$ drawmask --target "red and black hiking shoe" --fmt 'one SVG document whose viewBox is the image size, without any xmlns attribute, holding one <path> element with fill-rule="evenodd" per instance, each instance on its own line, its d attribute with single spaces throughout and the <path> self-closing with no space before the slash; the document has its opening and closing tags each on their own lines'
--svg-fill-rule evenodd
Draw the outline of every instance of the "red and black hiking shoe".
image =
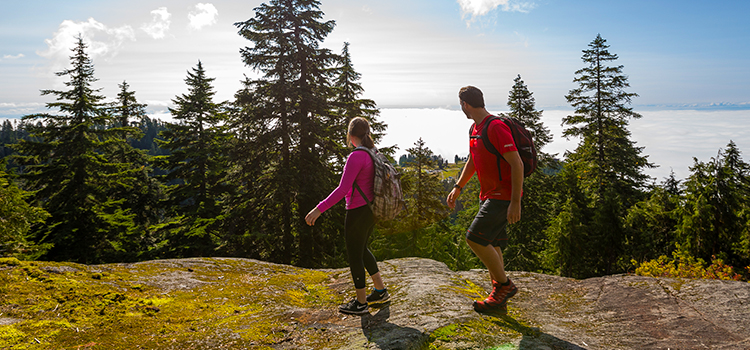
<svg viewBox="0 0 750 350">
<path fill-rule="evenodd" d="M 474 310 L 480 313 L 506 315 L 507 313 L 507 301 L 518 292 L 518 288 L 513 283 L 509 278 L 505 284 L 501 284 L 493 280 L 493 290 L 489 297 L 483 301 L 475 301 L 473 304 Z"/>
<path fill-rule="evenodd" d="M 483 301 L 474 301 L 473 306 L 474 310 L 479 313 L 491 315 L 507 315 L 507 303 L 499 303 L 495 300 L 491 300 L 489 298 Z"/>
<path fill-rule="evenodd" d="M 518 289 L 512 281 L 508 278 L 507 282 L 504 284 L 498 283 L 500 282 L 493 281 L 493 291 L 489 298 L 493 299 L 500 303 L 507 303 L 508 299 L 514 296 L 518 291 Z"/>
</svg>

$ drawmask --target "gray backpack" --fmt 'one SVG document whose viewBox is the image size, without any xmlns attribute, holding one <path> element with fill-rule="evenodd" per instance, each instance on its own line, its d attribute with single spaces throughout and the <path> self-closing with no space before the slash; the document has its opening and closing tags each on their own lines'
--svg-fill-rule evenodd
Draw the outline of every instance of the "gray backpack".
<svg viewBox="0 0 750 350">
<path fill-rule="evenodd" d="M 370 201 L 355 181 L 353 187 L 358 190 L 360 194 L 365 200 L 370 207 L 376 219 L 381 220 L 390 220 L 395 218 L 405 207 L 400 180 L 401 174 L 397 172 L 394 167 L 383 154 L 365 147 L 361 146 L 354 149 L 354 151 L 364 151 L 368 153 L 373 161 L 374 175 L 374 198 Z"/>
</svg>

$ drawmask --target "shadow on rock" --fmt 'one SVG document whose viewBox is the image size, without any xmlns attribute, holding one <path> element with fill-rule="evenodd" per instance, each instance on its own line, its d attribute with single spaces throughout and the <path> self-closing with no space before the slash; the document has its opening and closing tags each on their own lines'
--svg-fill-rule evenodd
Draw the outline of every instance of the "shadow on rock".
<svg viewBox="0 0 750 350">
<path fill-rule="evenodd" d="M 361 317 L 361 326 L 364 334 L 368 341 L 377 344 L 379 349 L 390 349 L 394 350 L 401 349 L 409 349 L 414 348 L 416 344 L 422 344 L 429 336 L 414 328 L 404 327 L 388 322 L 390 315 L 390 302 L 382 305 L 375 314 L 366 314 Z"/>
<path fill-rule="evenodd" d="M 514 330 L 523 335 L 521 342 L 519 344 L 519 350 L 543 349 L 564 350 L 584 350 L 586 349 L 577 345 L 542 332 L 537 327 L 530 327 L 519 322 L 508 315 L 496 317 L 494 323 L 501 327 Z"/>
</svg>

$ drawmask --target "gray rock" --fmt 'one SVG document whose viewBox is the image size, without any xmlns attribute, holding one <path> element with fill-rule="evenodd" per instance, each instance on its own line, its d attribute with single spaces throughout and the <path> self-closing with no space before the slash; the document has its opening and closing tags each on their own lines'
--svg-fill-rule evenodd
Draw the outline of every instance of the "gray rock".
<svg viewBox="0 0 750 350">
<path fill-rule="evenodd" d="M 628 275 L 619 275 L 581 280 L 523 272 L 508 272 L 520 291 L 509 303 L 509 316 L 491 317 L 477 314 L 472 308 L 472 299 L 483 299 L 491 289 L 487 272 L 483 270 L 452 272 L 442 263 L 424 259 L 409 258 L 385 261 L 380 264 L 382 273 L 392 295 L 392 302 L 379 309 L 373 309 L 369 316 L 341 318 L 339 333 L 346 334 L 347 342 L 343 349 L 423 349 L 427 343 L 438 349 L 648 349 L 750 349 L 750 283 L 734 281 L 662 279 Z M 345 284 L 349 274 L 342 270 L 338 284 Z"/>
</svg>

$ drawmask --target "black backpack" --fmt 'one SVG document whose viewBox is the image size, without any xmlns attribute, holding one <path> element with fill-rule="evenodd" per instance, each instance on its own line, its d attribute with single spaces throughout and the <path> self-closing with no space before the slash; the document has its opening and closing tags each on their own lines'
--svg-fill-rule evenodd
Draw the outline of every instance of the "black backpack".
<svg viewBox="0 0 750 350">
<path fill-rule="evenodd" d="M 498 173 L 501 174 L 500 167 L 500 160 L 502 156 L 495 146 L 491 143 L 488 137 L 488 131 L 490 123 L 495 119 L 499 119 L 507 125 L 510 130 L 520 157 L 524 165 L 524 178 L 529 176 L 537 169 L 537 152 L 535 148 L 531 134 L 526 128 L 524 124 L 516 119 L 502 115 L 498 116 L 491 115 L 485 122 L 486 124 L 482 131 L 481 136 L 470 136 L 474 126 L 469 130 L 470 138 L 481 138 L 484 146 L 489 152 L 496 156 L 497 160 Z"/>
</svg>

